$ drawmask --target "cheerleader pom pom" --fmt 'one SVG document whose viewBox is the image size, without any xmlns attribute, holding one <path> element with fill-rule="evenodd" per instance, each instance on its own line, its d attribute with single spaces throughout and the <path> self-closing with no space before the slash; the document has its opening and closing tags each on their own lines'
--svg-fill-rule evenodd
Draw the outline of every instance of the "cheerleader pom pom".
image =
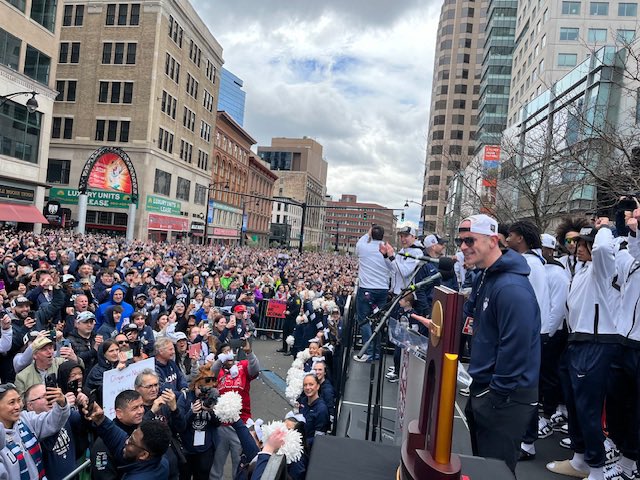
<svg viewBox="0 0 640 480">
<path fill-rule="evenodd" d="M 240 418 L 240 414 L 242 407 L 242 398 L 237 392 L 231 391 L 220 396 L 218 401 L 213 410 L 217 418 L 223 423 L 234 423 Z"/>
<path fill-rule="evenodd" d="M 294 335 L 289 335 L 286 339 L 286 344 L 290 347 L 292 347 L 294 344 L 295 340 L 293 336 Z"/>
<path fill-rule="evenodd" d="M 263 424 L 262 429 L 264 442 L 268 441 L 269 436 L 279 429 L 285 432 L 285 437 L 283 446 L 278 449 L 277 454 L 280 455 L 284 455 L 288 464 L 299 461 L 301 459 L 303 451 L 302 440 L 301 434 L 297 431 L 288 429 L 284 423 L 285 422 L 278 421 L 272 422 L 265 426 Z"/>
</svg>

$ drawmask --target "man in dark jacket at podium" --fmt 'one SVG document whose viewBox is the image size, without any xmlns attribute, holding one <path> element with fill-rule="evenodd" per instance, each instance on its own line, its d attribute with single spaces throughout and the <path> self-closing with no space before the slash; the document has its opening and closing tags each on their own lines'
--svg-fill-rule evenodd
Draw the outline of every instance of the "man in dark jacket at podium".
<svg viewBox="0 0 640 480">
<path fill-rule="evenodd" d="M 475 303 L 472 307 L 474 319 L 471 356 L 468 371 L 473 380 L 465 412 L 468 421 L 474 455 L 504 460 L 511 470 L 515 471 L 520 444 L 528 422 L 537 407 L 538 394 L 537 389 L 540 365 L 540 312 L 533 289 L 528 279 L 529 266 L 522 256 L 512 251 L 501 252 L 498 236 L 498 225 L 495 219 L 483 214 L 466 218 L 460 225 L 458 242 L 467 264 L 472 264 L 484 271 L 474 280 Z"/>
</svg>

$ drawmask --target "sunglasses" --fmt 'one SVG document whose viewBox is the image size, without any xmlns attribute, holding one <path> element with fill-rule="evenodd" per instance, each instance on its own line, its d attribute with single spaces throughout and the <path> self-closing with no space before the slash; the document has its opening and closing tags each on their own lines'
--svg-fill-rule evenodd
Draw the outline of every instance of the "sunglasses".
<svg viewBox="0 0 640 480">
<path fill-rule="evenodd" d="M 454 243 L 455 241 L 456 246 L 460 247 L 463 244 L 470 247 L 473 246 L 476 240 L 474 237 L 469 237 L 461 238 L 457 237 L 459 238 L 455 238 Z"/>
<path fill-rule="evenodd" d="M 579 239 L 576 237 L 572 237 L 574 238 L 566 238 L 564 242 L 566 244 L 568 244 L 577 243 Z"/>
<path fill-rule="evenodd" d="M 118 341 L 117 344 L 120 345 L 126 345 L 130 342 L 126 341 Z"/>
</svg>

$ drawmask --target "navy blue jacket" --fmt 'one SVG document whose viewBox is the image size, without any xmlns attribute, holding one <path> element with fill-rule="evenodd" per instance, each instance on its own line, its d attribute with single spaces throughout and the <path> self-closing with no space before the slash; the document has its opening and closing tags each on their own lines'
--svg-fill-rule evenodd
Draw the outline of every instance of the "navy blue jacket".
<svg viewBox="0 0 640 480">
<path fill-rule="evenodd" d="M 513 251 L 509 250 L 474 280 L 474 289 L 476 291 L 471 356 L 468 372 L 475 383 L 488 385 L 494 391 L 502 395 L 508 395 L 519 389 L 537 389 L 540 365 L 540 314 L 534 291 L 528 279 L 530 269 L 523 256 Z"/>
<path fill-rule="evenodd" d="M 179 368 L 174 360 L 168 360 L 167 365 L 162 365 L 156 358 L 155 369 L 159 377 L 159 382 L 161 389 L 168 388 L 172 388 L 177 396 L 181 390 L 188 388 L 188 383 L 186 377 Z"/>
<path fill-rule="evenodd" d="M 114 456 L 116 462 L 120 465 L 119 472 L 122 473 L 122 480 L 155 480 L 168 478 L 169 474 L 169 469 L 168 462 L 164 457 L 155 458 L 142 462 L 127 463 L 123 456 L 123 451 L 128 435 L 110 420 L 106 418 L 98 427 L 97 432 L 102 439 L 109 450 Z"/>
<path fill-rule="evenodd" d="M 307 445 L 310 449 L 317 433 L 322 433 L 326 434 L 331 429 L 331 424 L 327 405 L 321 397 L 311 404 L 308 403 L 308 398 L 305 396 L 300 403 L 300 412 L 305 418 L 305 434 L 307 438 Z"/>
</svg>

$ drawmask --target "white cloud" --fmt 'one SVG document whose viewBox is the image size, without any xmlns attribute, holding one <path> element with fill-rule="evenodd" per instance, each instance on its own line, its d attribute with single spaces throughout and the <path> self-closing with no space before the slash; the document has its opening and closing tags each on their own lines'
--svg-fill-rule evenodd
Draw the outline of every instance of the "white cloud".
<svg viewBox="0 0 640 480">
<path fill-rule="evenodd" d="M 409 0 L 391 3 L 384 0 L 310 1 L 271 0 L 267 2 L 255 0 L 233 2 L 205 0 L 193 0 L 194 6 L 224 50 L 225 67 L 243 79 L 247 95 L 244 128 L 262 145 L 269 145 L 272 137 L 312 137 L 322 144 L 329 165 L 327 191 L 336 198 L 343 193 L 357 193 L 359 200 L 376 202 L 391 208 L 401 208 L 407 198 L 420 201 L 421 193 L 436 29 L 441 2 Z M 419 208 L 407 210 L 408 219 L 417 220 Z"/>
</svg>

